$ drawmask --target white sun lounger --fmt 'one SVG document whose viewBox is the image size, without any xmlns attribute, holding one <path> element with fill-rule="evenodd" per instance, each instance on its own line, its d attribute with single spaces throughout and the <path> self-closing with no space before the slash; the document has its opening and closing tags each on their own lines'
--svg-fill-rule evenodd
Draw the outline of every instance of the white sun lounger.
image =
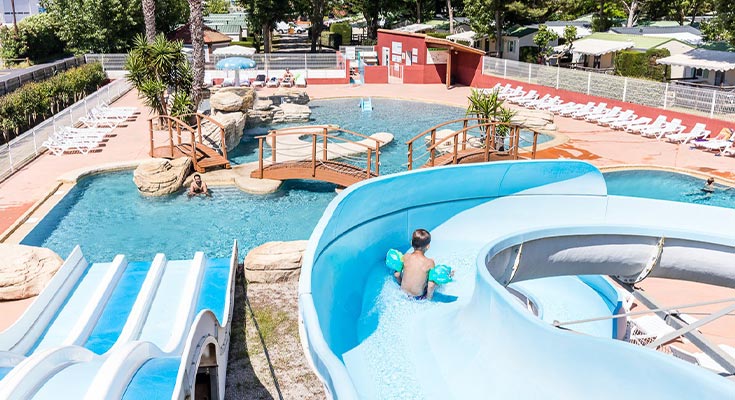
<svg viewBox="0 0 735 400">
<path fill-rule="evenodd" d="M 539 102 L 531 106 L 529 106 L 538 110 L 547 110 L 554 106 L 561 104 L 562 102 L 559 96 L 555 96 L 552 98 L 550 98 L 542 102 Z"/>
<path fill-rule="evenodd" d="M 666 140 L 672 142 L 685 144 L 691 140 L 696 140 L 708 136 L 711 132 L 708 130 L 706 130 L 706 124 L 702 123 L 697 123 L 690 132 L 684 132 L 677 134 L 670 134 L 666 135 Z"/>
<path fill-rule="evenodd" d="M 266 83 L 266 87 L 278 87 L 280 83 L 276 77 L 271 77 Z"/>
<path fill-rule="evenodd" d="M 108 108 L 94 108 L 89 111 L 89 116 L 96 118 L 116 119 L 125 120 L 132 118 L 134 114 L 130 111 L 110 109 Z"/>
<path fill-rule="evenodd" d="M 686 127 L 680 124 L 683 122 L 679 119 L 673 119 L 672 121 L 665 124 L 661 128 L 652 127 L 648 129 L 643 130 L 640 132 L 641 136 L 649 138 L 655 138 L 659 140 L 666 135 L 671 134 L 677 134 L 682 132 Z"/>
<path fill-rule="evenodd" d="M 703 352 L 691 353 L 672 345 L 668 346 L 671 351 L 673 356 L 675 357 L 691 363 L 718 373 L 726 373 L 727 371 L 709 356 Z"/>
<path fill-rule="evenodd" d="M 633 128 L 639 126 L 647 125 L 652 122 L 651 118 L 645 117 L 639 117 L 629 121 L 622 121 L 610 123 L 609 126 L 613 129 L 621 130 L 625 130 L 628 128 Z"/>
<path fill-rule="evenodd" d="M 604 113 L 607 109 L 607 103 L 600 103 L 595 106 L 589 109 L 583 109 L 576 112 L 571 115 L 572 118 L 577 119 L 585 119 L 588 115 L 599 114 Z"/>
<path fill-rule="evenodd" d="M 641 131 L 650 129 L 654 128 L 659 129 L 663 127 L 667 122 L 667 117 L 663 116 L 664 115 L 659 115 L 654 121 L 647 124 L 643 124 L 633 125 L 626 127 L 625 131 L 631 133 L 640 133 Z"/>
<path fill-rule="evenodd" d="M 509 98 L 523 96 L 525 93 L 522 86 L 517 87 L 501 93 L 499 93 L 499 98 L 502 99 L 507 99 Z"/>
<path fill-rule="evenodd" d="M 561 103 L 554 105 L 548 107 L 547 110 L 554 113 L 558 113 L 566 109 L 567 109 L 578 106 L 578 104 L 574 102 L 566 102 L 568 103 L 561 102 Z"/>
<path fill-rule="evenodd" d="M 579 104 L 559 111 L 559 115 L 567 117 L 570 117 L 575 114 L 579 112 L 584 111 L 588 112 L 594 108 L 595 104 L 594 102 L 589 102 L 585 105 Z"/>
<path fill-rule="evenodd" d="M 542 97 L 531 100 L 523 100 L 519 102 L 518 103 L 518 104 L 528 108 L 532 108 L 536 106 L 535 105 L 543 103 L 547 101 L 551 98 L 551 94 L 547 94 Z"/>
<path fill-rule="evenodd" d="M 529 92 L 524 95 L 520 97 L 517 97 L 509 98 L 508 101 L 514 104 L 517 104 L 522 105 L 522 102 L 535 100 L 538 96 L 538 95 L 536 90 L 530 90 Z"/>
<path fill-rule="evenodd" d="M 88 154 L 92 149 L 97 148 L 105 137 L 110 131 L 110 129 L 83 129 L 67 128 L 57 132 L 42 143 L 42 147 L 46 147 L 53 155 L 61 155 L 67 151 L 72 150 L 77 150 L 83 154 Z"/>
<path fill-rule="evenodd" d="M 81 117 L 79 120 L 83 127 L 90 128 L 115 128 L 123 122 L 125 121 L 118 118 L 101 118 L 93 116 L 91 117 Z"/>
<path fill-rule="evenodd" d="M 708 151 L 716 151 L 720 152 L 725 148 L 731 145 L 735 140 L 735 135 L 731 135 L 730 139 L 718 139 L 702 141 L 696 141 L 692 142 L 695 148 L 699 148 Z"/>
<path fill-rule="evenodd" d="M 504 86 L 502 86 L 501 83 L 497 83 L 491 88 L 485 88 L 479 89 L 479 92 L 486 95 L 489 95 L 496 91 L 498 91 L 498 93 L 501 93 L 511 88 L 511 84 L 507 84 Z"/>
<path fill-rule="evenodd" d="M 585 117 L 585 120 L 589 122 L 596 122 L 603 118 L 615 117 L 620 114 L 622 108 L 617 106 L 609 110 L 594 114 L 590 114 Z"/>
<path fill-rule="evenodd" d="M 629 122 L 633 120 L 637 117 L 632 110 L 627 110 L 614 116 L 604 117 L 597 120 L 598 125 L 605 126 L 610 126 L 613 124 L 618 123 Z"/>
</svg>

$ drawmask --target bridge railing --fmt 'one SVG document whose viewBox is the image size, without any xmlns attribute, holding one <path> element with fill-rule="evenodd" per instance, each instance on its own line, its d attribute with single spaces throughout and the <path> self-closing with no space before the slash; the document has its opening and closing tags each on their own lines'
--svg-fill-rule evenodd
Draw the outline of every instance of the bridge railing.
<svg viewBox="0 0 735 400">
<path fill-rule="evenodd" d="M 475 117 L 467 117 L 463 118 L 447 121 L 434 126 L 420 133 L 407 141 L 406 143 L 408 147 L 408 158 L 407 169 L 409 170 L 413 169 L 414 157 L 415 144 L 417 141 L 421 142 L 421 141 L 425 142 L 427 149 L 436 145 L 438 140 L 442 143 L 446 142 L 446 139 L 451 139 L 451 137 L 441 137 L 437 138 L 437 132 L 442 128 L 461 123 L 463 131 L 462 134 L 462 140 L 457 144 L 460 144 L 462 151 L 466 149 L 468 142 L 468 134 L 469 130 L 465 129 L 472 123 L 475 124 L 489 121 L 488 119 Z M 421 155 L 425 156 L 428 155 L 429 151 L 428 150 Z M 427 135 L 430 135 L 430 140 L 426 142 Z"/>
<path fill-rule="evenodd" d="M 318 164 L 329 168 L 328 160 L 339 160 L 365 169 L 366 178 L 370 178 L 372 174 L 379 175 L 380 171 L 380 147 L 385 143 L 381 140 L 352 131 L 328 125 L 313 125 L 311 126 L 301 126 L 269 131 L 267 135 L 257 136 L 258 142 L 258 156 L 259 160 L 258 177 L 263 179 L 266 159 L 270 158 L 269 164 L 304 161 L 311 161 L 312 176 L 316 176 L 316 171 Z M 308 139 L 293 141 L 279 146 L 279 140 L 289 136 Z M 339 136 L 344 134 L 361 138 L 362 142 Z M 266 144 L 270 147 L 270 157 L 265 156 Z"/>
<path fill-rule="evenodd" d="M 202 132 L 202 125 L 204 121 L 211 123 L 219 129 L 220 143 L 220 147 L 223 157 L 227 158 L 227 153 L 224 127 L 222 124 L 208 116 L 197 113 L 193 113 L 175 117 L 168 115 L 160 115 L 148 119 L 149 125 L 149 134 L 150 150 L 149 154 L 151 157 L 162 156 L 169 158 L 174 158 L 176 154 L 175 149 L 176 147 L 186 143 L 192 144 L 189 156 L 192 160 L 193 166 L 196 171 L 199 168 L 196 147 L 196 143 L 203 144 L 210 146 L 204 142 L 204 136 Z M 168 139 L 164 140 L 165 145 L 161 146 L 156 146 L 155 132 L 167 132 Z M 154 125 L 157 120 L 161 129 L 156 130 Z M 194 121 L 194 126 L 193 126 L 183 120 Z M 188 137 L 184 136 L 188 133 Z"/>
</svg>

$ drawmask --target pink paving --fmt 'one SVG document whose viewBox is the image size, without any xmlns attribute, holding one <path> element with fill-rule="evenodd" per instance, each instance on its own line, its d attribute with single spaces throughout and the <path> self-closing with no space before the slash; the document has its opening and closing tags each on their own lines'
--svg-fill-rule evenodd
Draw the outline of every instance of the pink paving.
<svg viewBox="0 0 735 400">
<path fill-rule="evenodd" d="M 690 169 L 727 178 L 735 178 L 735 158 L 717 157 L 710 153 L 689 149 L 689 145 L 675 145 L 612 130 L 581 121 L 557 117 L 555 122 L 560 132 L 570 140 L 557 147 L 539 152 L 539 158 L 571 158 L 585 160 L 599 166 L 622 164 L 646 164 Z M 135 121 L 116 129 L 102 151 L 85 155 L 70 155 L 56 156 L 44 154 L 5 181 L 0 184 L 0 231 L 4 231 L 24 212 L 53 188 L 59 176 L 73 170 L 108 163 L 148 158 L 148 112 L 137 97 L 136 92 L 130 92 L 114 104 L 120 106 L 136 106 L 142 111 Z M 306 90 L 312 99 L 343 97 L 386 97 L 431 102 L 466 107 L 470 87 L 455 87 L 447 90 L 443 84 L 403 85 L 378 84 L 355 86 L 341 84 L 309 86 Z M 732 297 L 735 290 L 686 282 L 648 279 L 641 286 L 662 304 L 670 305 L 716 298 Z M 702 329 L 716 343 L 735 344 L 735 316 L 729 315 Z M 0 304 L 0 330 L 14 321 L 30 301 Z M 715 310 L 715 306 L 685 311 L 697 317 Z M 266 96 L 276 89 L 260 89 L 259 93 Z"/>
</svg>

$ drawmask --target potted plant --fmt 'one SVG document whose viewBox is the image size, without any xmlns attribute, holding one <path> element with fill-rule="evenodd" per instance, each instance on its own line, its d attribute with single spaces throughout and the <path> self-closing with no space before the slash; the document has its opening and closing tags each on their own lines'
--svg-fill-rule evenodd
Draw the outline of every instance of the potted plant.
<svg viewBox="0 0 735 400">
<path fill-rule="evenodd" d="M 499 97 L 499 90 L 496 89 L 490 92 L 472 89 L 469 98 L 469 105 L 466 112 L 467 115 L 474 115 L 489 122 L 499 122 L 503 124 L 497 126 L 495 130 L 495 146 L 497 151 L 505 151 L 504 139 L 510 132 L 510 123 L 516 111 L 503 107 L 504 100 Z M 481 128 L 483 136 L 488 134 L 489 126 Z"/>
</svg>

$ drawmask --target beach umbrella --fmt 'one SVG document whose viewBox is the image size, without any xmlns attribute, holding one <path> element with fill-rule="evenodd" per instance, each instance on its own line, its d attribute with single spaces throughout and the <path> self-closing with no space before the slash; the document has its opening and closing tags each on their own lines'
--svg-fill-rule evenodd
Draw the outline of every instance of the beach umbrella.
<svg viewBox="0 0 735 400">
<path fill-rule="evenodd" d="M 251 59 L 243 57 L 231 57 L 220 60 L 216 63 L 215 67 L 219 70 L 236 70 L 235 81 L 235 85 L 239 86 L 240 82 L 239 75 L 239 70 L 251 69 L 256 67 L 256 63 Z"/>
</svg>

